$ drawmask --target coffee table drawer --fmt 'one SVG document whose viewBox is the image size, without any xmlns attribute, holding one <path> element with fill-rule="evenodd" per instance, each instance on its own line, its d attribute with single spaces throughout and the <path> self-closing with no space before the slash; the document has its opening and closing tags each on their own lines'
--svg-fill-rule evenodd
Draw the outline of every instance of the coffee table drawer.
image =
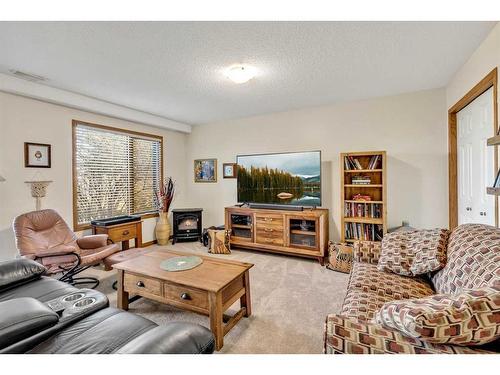
<svg viewBox="0 0 500 375">
<path fill-rule="evenodd" d="M 164 296 L 165 298 L 174 302 L 178 302 L 189 305 L 195 306 L 202 309 L 208 309 L 209 304 L 208 301 L 208 296 L 207 292 L 196 289 L 191 288 L 180 285 L 172 284 L 164 284 Z"/>
<path fill-rule="evenodd" d="M 135 293 L 139 293 L 144 292 L 158 296 L 161 296 L 161 282 L 157 279 L 125 273 L 124 278 L 124 289 L 128 292 Z"/>
</svg>

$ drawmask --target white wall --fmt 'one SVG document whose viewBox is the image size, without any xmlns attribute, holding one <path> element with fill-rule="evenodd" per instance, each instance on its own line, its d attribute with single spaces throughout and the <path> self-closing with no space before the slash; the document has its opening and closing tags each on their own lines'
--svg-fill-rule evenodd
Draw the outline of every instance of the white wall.
<svg viewBox="0 0 500 375">
<path fill-rule="evenodd" d="M 0 260 L 14 257 L 16 253 L 11 225 L 14 217 L 21 213 L 34 210 L 35 204 L 28 187 L 23 181 L 32 179 L 35 173 L 40 173 L 43 178 L 54 181 L 48 188 L 47 196 L 42 201 L 43 208 L 55 208 L 71 226 L 72 222 L 72 119 L 80 120 L 164 136 L 165 176 L 173 176 L 178 182 L 178 192 L 174 206 L 184 206 L 186 195 L 185 169 L 186 135 L 181 133 L 116 119 L 0 92 L 0 175 L 6 178 L 6 182 L 0 182 Z M 27 142 L 47 143 L 52 145 L 52 168 L 25 168 L 23 145 Z M 153 240 L 154 219 L 149 219 L 144 224 L 143 242 Z"/>
<path fill-rule="evenodd" d="M 448 222 L 447 132 L 444 88 L 395 96 L 273 114 L 194 127 L 187 141 L 187 173 L 189 205 L 204 207 L 204 225 L 218 225 L 223 223 L 224 206 L 236 204 L 236 179 L 222 179 L 222 162 L 235 162 L 236 154 L 317 150 L 322 150 L 323 206 L 330 209 L 330 237 L 339 240 L 341 207 L 340 202 L 339 153 L 349 151 L 386 150 L 388 155 L 388 227 L 400 225 L 402 220 L 408 220 L 412 226 L 421 228 L 446 227 Z M 218 158 L 218 183 L 193 183 L 193 160 L 199 158 Z"/>
<path fill-rule="evenodd" d="M 446 88 L 446 102 L 447 108 L 451 107 L 456 103 L 469 91 L 489 73 L 495 68 L 500 67 L 500 23 L 498 23 L 469 59 L 459 70 L 454 76 Z M 494 178 L 496 171 L 492 171 L 492 178 Z M 500 112 L 500 106 L 497 101 L 497 107 Z M 492 130 L 492 136 L 495 134 Z"/>
<path fill-rule="evenodd" d="M 480 81 L 492 70 L 500 65 L 500 23 L 498 23 L 465 64 L 459 70 L 454 76 L 446 88 L 447 108 L 452 107 L 462 97 Z"/>
</svg>

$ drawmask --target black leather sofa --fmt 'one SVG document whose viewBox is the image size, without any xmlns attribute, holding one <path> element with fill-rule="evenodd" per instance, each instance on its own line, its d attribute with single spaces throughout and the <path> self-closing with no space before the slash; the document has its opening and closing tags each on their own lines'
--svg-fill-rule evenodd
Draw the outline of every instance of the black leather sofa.
<svg viewBox="0 0 500 375">
<path fill-rule="evenodd" d="M 38 263 L 28 259 L 17 259 L 0 263 L 0 353 L 51 353 L 74 354 L 80 353 L 97 354 L 115 353 L 132 354 L 146 353 L 199 354 L 212 353 L 214 349 L 214 337 L 207 328 L 192 323 L 173 322 L 164 326 L 160 326 L 140 316 L 111 307 L 105 295 L 97 291 L 89 289 L 78 289 L 66 283 L 44 276 L 45 268 Z"/>
</svg>

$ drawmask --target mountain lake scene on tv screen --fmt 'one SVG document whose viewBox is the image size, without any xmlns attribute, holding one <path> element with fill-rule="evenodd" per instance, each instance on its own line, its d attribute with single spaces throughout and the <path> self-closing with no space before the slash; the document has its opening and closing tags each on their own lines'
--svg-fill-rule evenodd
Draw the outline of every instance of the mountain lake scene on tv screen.
<svg viewBox="0 0 500 375">
<path fill-rule="evenodd" d="M 321 185 L 320 176 L 321 172 L 320 157 L 320 152 L 305 152 L 299 153 L 256 155 L 238 156 L 238 202 L 267 203 L 303 206 L 321 206 Z"/>
</svg>

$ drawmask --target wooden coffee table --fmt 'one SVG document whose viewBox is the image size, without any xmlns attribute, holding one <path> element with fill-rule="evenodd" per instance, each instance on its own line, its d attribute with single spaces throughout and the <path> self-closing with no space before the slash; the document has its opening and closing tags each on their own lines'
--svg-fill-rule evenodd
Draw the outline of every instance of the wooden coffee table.
<svg viewBox="0 0 500 375">
<path fill-rule="evenodd" d="M 251 313 L 250 284 L 249 271 L 253 264 L 226 260 L 210 257 L 200 256 L 203 260 L 202 264 L 190 270 L 173 272 L 164 271 L 160 267 L 160 263 L 164 260 L 172 257 L 188 255 L 200 255 L 171 251 L 156 250 L 112 266 L 118 270 L 118 307 L 127 311 L 129 300 L 129 294 L 139 295 L 143 297 L 184 309 L 208 315 L 210 319 L 210 327 L 215 337 L 217 351 L 222 348 L 224 335 L 228 333 L 242 317 L 249 317 Z M 223 313 L 239 299 L 241 306 L 240 310 L 232 316 L 228 316 Z"/>
</svg>

